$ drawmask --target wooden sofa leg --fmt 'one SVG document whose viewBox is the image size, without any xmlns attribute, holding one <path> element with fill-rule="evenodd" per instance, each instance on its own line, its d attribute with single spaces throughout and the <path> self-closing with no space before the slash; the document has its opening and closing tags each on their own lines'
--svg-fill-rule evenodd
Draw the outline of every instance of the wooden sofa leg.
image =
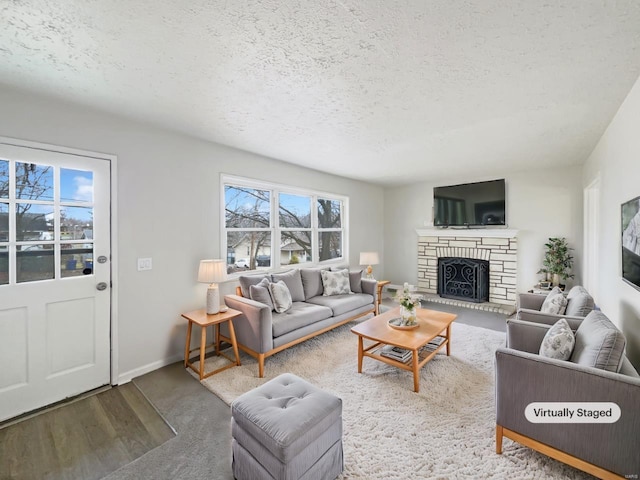
<svg viewBox="0 0 640 480">
<path fill-rule="evenodd" d="M 502 451 L 503 429 L 501 425 L 496 425 L 496 453 L 501 455 Z"/>
<path fill-rule="evenodd" d="M 264 354 L 260 354 L 258 355 L 259 373 L 259 378 L 264 378 L 264 368 L 265 356 Z"/>
</svg>

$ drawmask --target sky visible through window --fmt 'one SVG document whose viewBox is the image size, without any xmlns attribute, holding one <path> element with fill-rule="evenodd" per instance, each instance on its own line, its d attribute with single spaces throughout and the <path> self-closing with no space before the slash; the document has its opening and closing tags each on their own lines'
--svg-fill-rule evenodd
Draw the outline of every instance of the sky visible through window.
<svg viewBox="0 0 640 480">
<path fill-rule="evenodd" d="M 62 168 L 60 171 L 60 197 L 62 202 L 93 202 L 93 173 L 89 171 L 82 171 Z M 73 216 L 78 220 L 90 222 L 92 219 L 92 208 L 79 208 L 67 207 L 70 211 L 72 208 Z"/>
</svg>

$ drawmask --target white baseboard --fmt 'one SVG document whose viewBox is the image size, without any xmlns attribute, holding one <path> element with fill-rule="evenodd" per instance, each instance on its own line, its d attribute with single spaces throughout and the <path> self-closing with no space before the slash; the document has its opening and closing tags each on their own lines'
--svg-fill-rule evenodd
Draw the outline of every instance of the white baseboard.
<svg viewBox="0 0 640 480">
<path fill-rule="evenodd" d="M 176 354 L 174 356 L 145 365 L 118 375 L 118 380 L 117 384 L 120 385 L 130 382 L 133 379 L 140 376 L 158 369 L 181 360 L 183 359 L 183 354 Z"/>
</svg>

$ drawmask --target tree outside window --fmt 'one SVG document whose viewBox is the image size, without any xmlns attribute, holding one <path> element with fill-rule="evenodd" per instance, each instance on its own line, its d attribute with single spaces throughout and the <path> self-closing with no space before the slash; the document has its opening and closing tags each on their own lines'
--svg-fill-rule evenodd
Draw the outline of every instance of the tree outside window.
<svg viewBox="0 0 640 480">
<path fill-rule="evenodd" d="M 228 272 L 233 273 L 247 270 L 266 269 L 279 266 L 318 262 L 342 258 L 344 253 L 343 200 L 309 193 L 301 192 L 297 189 L 288 191 L 287 187 L 257 188 L 248 181 L 246 185 L 228 182 L 224 184 L 225 200 L 225 219 L 224 226 Z"/>
</svg>

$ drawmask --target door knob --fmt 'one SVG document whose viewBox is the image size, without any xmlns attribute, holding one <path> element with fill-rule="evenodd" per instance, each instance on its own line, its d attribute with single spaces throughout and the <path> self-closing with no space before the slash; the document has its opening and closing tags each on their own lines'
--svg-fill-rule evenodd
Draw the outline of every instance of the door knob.
<svg viewBox="0 0 640 480">
<path fill-rule="evenodd" d="M 97 290 L 102 291 L 106 289 L 108 285 L 107 284 L 106 282 L 101 282 L 96 285 Z"/>
</svg>

